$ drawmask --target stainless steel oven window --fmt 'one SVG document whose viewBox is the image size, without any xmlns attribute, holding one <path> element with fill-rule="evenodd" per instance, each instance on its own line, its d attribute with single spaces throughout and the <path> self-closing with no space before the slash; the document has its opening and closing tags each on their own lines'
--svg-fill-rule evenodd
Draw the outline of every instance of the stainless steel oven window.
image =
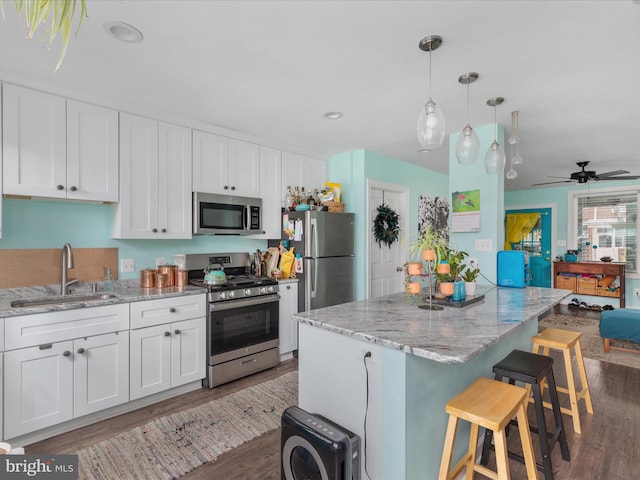
<svg viewBox="0 0 640 480">
<path fill-rule="evenodd" d="M 210 310 L 210 352 L 211 356 L 272 340 L 278 339 L 279 333 L 278 329 L 279 319 L 279 295 L 270 295 L 263 297 L 259 297 L 247 300 L 213 303 Z"/>
</svg>

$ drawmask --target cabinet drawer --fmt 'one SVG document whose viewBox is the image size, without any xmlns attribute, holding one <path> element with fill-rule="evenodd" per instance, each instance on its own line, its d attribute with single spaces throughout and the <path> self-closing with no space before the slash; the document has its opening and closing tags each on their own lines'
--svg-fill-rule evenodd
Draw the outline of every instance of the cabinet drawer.
<svg viewBox="0 0 640 480">
<path fill-rule="evenodd" d="M 131 328 L 134 329 L 178 321 L 206 316 L 206 296 L 204 293 L 200 295 L 191 295 L 136 302 L 130 304 Z"/>
<path fill-rule="evenodd" d="M 610 275 L 619 276 L 624 270 L 624 265 L 605 265 L 607 264 L 603 265 L 603 274 L 606 275 Z"/>
<path fill-rule="evenodd" d="M 122 304 L 101 306 L 5 318 L 5 346 L 7 350 L 39 345 L 108 333 L 129 329 L 129 313 L 128 304 Z"/>
<path fill-rule="evenodd" d="M 567 262 L 557 266 L 556 272 L 566 272 L 584 274 L 602 274 L 604 265 L 592 263 L 593 264 L 583 263 L 573 263 Z"/>
</svg>

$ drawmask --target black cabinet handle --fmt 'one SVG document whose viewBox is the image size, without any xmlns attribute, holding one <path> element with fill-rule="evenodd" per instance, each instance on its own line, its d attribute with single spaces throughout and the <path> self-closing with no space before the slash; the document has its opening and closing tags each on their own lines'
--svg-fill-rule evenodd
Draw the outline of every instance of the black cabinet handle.
<svg viewBox="0 0 640 480">
<path fill-rule="evenodd" d="M 85 349 L 81 347 L 77 350 L 77 353 L 81 354 L 85 352 Z"/>
<path fill-rule="evenodd" d="M 67 350 L 68 351 L 65 351 L 61 354 L 66 357 L 70 355 L 71 353 L 71 352 Z"/>
<path fill-rule="evenodd" d="M 232 185 L 231 190 L 235 190 L 236 189 L 234 185 L 233 187 Z"/>
<path fill-rule="evenodd" d="M 166 331 L 165 333 L 164 331 L 164 336 L 168 337 L 169 335 L 170 337 L 170 332 Z"/>
<path fill-rule="evenodd" d="M 177 336 L 179 334 L 182 332 L 178 329 L 175 329 L 174 332 Z"/>
<path fill-rule="evenodd" d="M 176 308 L 172 307 L 168 310 L 172 313 L 175 313 L 176 312 Z"/>
<path fill-rule="evenodd" d="M 153 233 L 157 233 L 158 232 L 157 228 L 153 228 L 152 231 Z"/>
<path fill-rule="evenodd" d="M 78 190 L 76 186 L 73 186 L 69 189 L 74 192 Z"/>
<path fill-rule="evenodd" d="M 57 190 L 63 190 L 64 188 L 64 186 L 62 185 L 57 185 Z"/>
<path fill-rule="evenodd" d="M 229 188 L 226 184 L 223 188 L 226 190 Z"/>
<path fill-rule="evenodd" d="M 161 231 L 162 233 L 166 233 L 167 231 L 167 229 L 166 228 L 162 228 Z"/>
</svg>

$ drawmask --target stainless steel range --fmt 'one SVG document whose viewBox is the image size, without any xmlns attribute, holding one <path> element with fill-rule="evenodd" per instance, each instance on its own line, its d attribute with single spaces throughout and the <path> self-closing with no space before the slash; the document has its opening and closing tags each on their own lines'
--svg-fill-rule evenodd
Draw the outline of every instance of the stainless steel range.
<svg viewBox="0 0 640 480">
<path fill-rule="evenodd" d="M 249 253 L 225 253 L 223 254 L 186 254 L 186 268 L 189 272 L 189 283 L 208 289 L 207 340 L 208 374 L 202 385 L 209 388 L 279 365 L 279 298 L 277 281 L 269 278 L 252 275 Z"/>
</svg>

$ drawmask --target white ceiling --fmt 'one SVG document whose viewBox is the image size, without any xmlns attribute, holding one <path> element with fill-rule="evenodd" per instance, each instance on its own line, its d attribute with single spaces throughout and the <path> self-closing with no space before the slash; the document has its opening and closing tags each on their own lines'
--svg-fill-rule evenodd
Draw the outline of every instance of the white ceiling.
<svg viewBox="0 0 640 480">
<path fill-rule="evenodd" d="M 505 180 L 505 190 L 525 189 L 552 176 L 563 177 L 576 170 L 575 162 L 588 160 L 597 172 L 623 169 L 640 175 L 640 154 L 635 129 L 640 111 L 640 5 L 637 0 L 497 1 L 297 1 L 87 0 L 88 14 L 76 38 L 71 41 L 62 68 L 53 75 L 59 51 L 57 42 L 50 52 L 38 42 L 45 30 L 26 42 L 11 2 L 4 2 L 6 21 L 0 24 L 0 78 L 87 100 L 98 99 L 104 104 L 139 112 L 161 112 L 175 119 L 192 119 L 327 156 L 363 148 L 447 174 L 449 144 L 427 154 L 417 153 L 416 119 L 428 92 L 428 54 L 418 49 L 419 39 L 432 34 L 443 36 L 443 45 L 432 53 L 432 95 L 445 114 L 448 132 L 460 130 L 466 121 L 466 88 L 456 81 L 461 73 L 477 71 L 481 78 L 470 87 L 472 126 L 493 124 L 493 110 L 484 103 L 492 96 L 506 97 L 498 111 L 498 121 L 508 129 L 511 110 L 520 110 L 521 153 L 525 160 L 515 181 Z M 118 42 L 105 34 L 102 23 L 115 20 L 126 22 L 143 31 L 145 41 L 137 45 Z M 341 120 L 328 121 L 321 114 L 337 110 L 345 113 Z"/>
</svg>

